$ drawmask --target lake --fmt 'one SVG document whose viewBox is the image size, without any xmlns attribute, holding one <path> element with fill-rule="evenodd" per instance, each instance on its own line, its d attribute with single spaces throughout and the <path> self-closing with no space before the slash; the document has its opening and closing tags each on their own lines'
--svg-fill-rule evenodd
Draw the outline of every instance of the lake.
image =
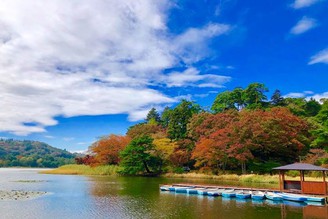
<svg viewBox="0 0 328 219">
<path fill-rule="evenodd" d="M 231 219 L 238 218 L 264 218 L 268 219 L 273 218 L 328 218 L 327 212 L 328 212 L 327 206 L 322 206 L 302 205 L 296 202 L 284 203 L 274 203 L 268 200 L 262 201 L 227 199 L 220 197 L 213 198 L 213 197 L 162 192 L 159 189 L 159 184 L 183 182 L 208 183 L 215 183 L 210 180 L 194 180 L 178 179 L 131 177 L 102 177 L 67 175 L 52 175 L 38 174 L 39 170 L 33 169 L 12 169 L 0 168 L 0 190 L 46 191 L 48 194 L 35 199 L 19 201 L 15 200 L 7 201 L 0 201 L 0 218 L 22 218 L 26 219 L 33 218 L 57 219 L 66 218 L 121 218 L 226 218 Z"/>
</svg>

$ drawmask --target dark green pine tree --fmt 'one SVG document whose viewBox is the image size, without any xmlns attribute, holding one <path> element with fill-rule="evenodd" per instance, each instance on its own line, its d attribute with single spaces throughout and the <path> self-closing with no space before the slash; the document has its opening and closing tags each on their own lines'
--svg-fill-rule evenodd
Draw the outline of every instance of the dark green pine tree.
<svg viewBox="0 0 328 219">
<path fill-rule="evenodd" d="M 161 121 L 160 116 L 156 109 L 154 108 L 152 108 L 148 113 L 146 119 L 147 122 L 150 123 L 155 124 L 159 124 Z"/>
<path fill-rule="evenodd" d="M 271 97 L 271 104 L 274 106 L 286 106 L 286 104 L 285 100 L 282 96 L 280 90 L 276 89 Z"/>
</svg>

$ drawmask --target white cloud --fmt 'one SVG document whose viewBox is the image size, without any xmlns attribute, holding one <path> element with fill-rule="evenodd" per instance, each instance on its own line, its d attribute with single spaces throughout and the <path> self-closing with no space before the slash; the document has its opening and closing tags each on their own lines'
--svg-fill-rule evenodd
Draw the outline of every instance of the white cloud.
<svg viewBox="0 0 328 219">
<path fill-rule="evenodd" d="M 294 98 L 305 98 L 306 100 L 310 100 L 312 98 L 320 102 L 320 100 L 325 98 L 328 99 L 328 92 L 321 93 L 317 93 L 317 94 L 312 91 L 304 91 L 302 92 L 294 92 L 284 95 L 285 98 L 289 97 Z"/>
<path fill-rule="evenodd" d="M 50 135 L 46 135 L 43 137 L 51 139 L 55 138 L 55 137 Z"/>
<path fill-rule="evenodd" d="M 223 87 L 223 84 L 231 80 L 231 78 L 227 76 L 216 75 L 212 74 L 200 74 L 200 73 L 197 69 L 193 68 L 189 68 L 182 72 L 173 72 L 169 74 L 165 77 L 165 85 L 166 83 L 168 87 L 182 87 L 187 86 L 208 87 L 213 87 L 218 88 Z"/>
<path fill-rule="evenodd" d="M 321 99 L 328 99 L 328 92 L 326 92 L 319 94 L 315 94 L 310 97 L 311 98 L 312 98 L 320 102 Z"/>
<path fill-rule="evenodd" d="M 191 28 L 177 37 L 176 38 L 173 44 L 173 50 L 181 55 L 184 62 L 189 63 L 196 62 L 200 60 L 205 56 L 208 51 L 207 43 L 209 39 L 227 33 L 231 30 L 231 26 L 224 24 L 220 24 L 212 23 L 202 28 Z"/>
<path fill-rule="evenodd" d="M 320 1 L 321 0 L 295 0 L 295 2 L 290 6 L 293 7 L 294 9 L 298 9 L 308 7 Z"/>
<path fill-rule="evenodd" d="M 289 93 L 283 96 L 285 98 L 289 98 L 287 97 L 292 98 L 302 98 L 306 96 L 307 95 L 303 93 L 293 92 L 291 93 Z"/>
<path fill-rule="evenodd" d="M 170 5 L 169 0 L 160 0 L 156 1 L 148 0 L 139 1 L 133 0 L 96 0 L 91 2 L 86 0 L 55 1 L 51 0 L 36 1 L 2 0 L 0 4 L 0 122 L 0 131 L 10 132 L 19 135 L 26 135 L 35 132 L 44 132 L 46 127 L 58 124 L 54 117 L 59 116 L 69 117 L 83 115 L 96 115 L 126 113 L 132 121 L 140 118 L 150 106 L 173 103 L 176 99 L 150 87 L 150 85 L 171 87 L 194 86 L 220 87 L 230 78 L 211 74 L 202 74 L 193 69 L 194 73 L 188 72 L 163 74 L 164 69 L 179 66 L 182 60 L 192 66 L 194 62 L 198 61 L 207 56 L 208 45 L 212 38 L 229 32 L 230 26 L 225 24 L 212 23 L 200 28 L 191 28 L 177 36 L 173 36 L 166 25 L 166 18 Z"/>
<path fill-rule="evenodd" d="M 72 137 L 64 137 L 63 140 L 66 141 L 72 141 L 76 138 Z"/>
<path fill-rule="evenodd" d="M 305 17 L 303 17 L 290 31 L 290 33 L 296 35 L 301 34 L 309 30 L 314 28 L 317 24 L 316 20 L 311 18 Z"/>
<path fill-rule="evenodd" d="M 325 49 L 317 53 L 316 55 L 312 56 L 310 62 L 308 64 L 312 65 L 310 64 L 323 63 L 328 64 L 328 48 L 326 49 Z"/>
</svg>

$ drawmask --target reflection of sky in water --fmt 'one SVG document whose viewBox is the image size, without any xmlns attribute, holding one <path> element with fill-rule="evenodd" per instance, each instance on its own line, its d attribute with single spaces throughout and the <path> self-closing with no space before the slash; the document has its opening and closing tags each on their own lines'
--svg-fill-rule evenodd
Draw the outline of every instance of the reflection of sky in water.
<svg viewBox="0 0 328 219">
<path fill-rule="evenodd" d="M 52 193 L 37 199 L 24 201 L 0 201 L 0 218 L 22 218 L 26 219 L 33 218 L 57 219 L 62 218 L 118 218 L 122 219 L 127 218 L 227 218 L 231 219 L 238 218 L 281 218 L 282 208 L 284 211 L 284 215 L 297 218 L 301 218 L 303 213 L 304 206 L 297 203 L 292 204 L 281 202 L 273 202 L 269 200 L 259 201 L 230 198 L 214 197 L 195 195 L 181 194 L 177 194 L 173 192 L 159 192 L 159 184 L 178 182 L 176 179 L 129 177 L 92 177 L 65 175 L 49 175 L 37 174 L 37 170 L 29 170 L 25 169 L 15 170 L 0 169 L 0 176 L 1 190 L 23 190 L 44 191 Z M 22 182 L 29 180 L 33 182 Z"/>
</svg>

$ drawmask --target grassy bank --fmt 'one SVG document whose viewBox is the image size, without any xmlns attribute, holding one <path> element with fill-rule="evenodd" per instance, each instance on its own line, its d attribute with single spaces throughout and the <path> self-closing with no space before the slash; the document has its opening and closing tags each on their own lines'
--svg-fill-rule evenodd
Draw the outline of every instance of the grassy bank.
<svg viewBox="0 0 328 219">
<path fill-rule="evenodd" d="M 231 174 L 213 175 L 209 174 L 197 173 L 191 172 L 193 173 L 184 173 L 180 174 L 174 173 L 167 173 L 162 175 L 162 177 L 173 178 L 184 178 L 188 179 L 192 178 L 197 179 L 209 179 L 225 181 L 236 181 L 248 183 L 260 183 L 279 184 L 279 175 L 267 175 L 269 174 L 264 175 L 250 174 L 243 175 Z M 85 165 L 79 165 L 74 164 L 70 165 L 65 165 L 60 167 L 56 169 L 48 170 L 44 170 L 40 173 L 51 174 L 58 174 L 79 175 L 117 175 L 117 171 L 120 169 L 119 166 L 114 165 L 110 165 L 102 166 L 92 167 Z M 322 181 L 322 177 L 306 177 L 306 181 Z M 295 176 L 285 176 L 286 179 L 291 180 L 300 180 L 299 176 L 293 177 Z"/>
<path fill-rule="evenodd" d="M 279 182 L 279 176 L 277 175 L 272 175 L 264 174 L 266 175 L 249 174 L 241 175 L 233 174 L 213 175 L 197 173 L 188 173 L 178 174 L 172 173 L 168 173 L 163 175 L 164 177 L 173 178 L 190 178 L 209 179 L 227 181 L 235 181 L 251 183 L 261 183 L 278 184 Z M 307 181 L 322 181 L 322 177 L 305 177 Z M 300 177 L 285 176 L 285 179 L 290 180 L 295 180 L 299 181 Z"/>
<path fill-rule="evenodd" d="M 73 164 L 69 165 L 65 165 L 60 167 L 56 169 L 48 170 L 44 170 L 39 173 L 50 174 L 58 174 L 77 175 L 116 175 L 118 170 L 119 170 L 119 167 L 115 165 L 109 165 L 103 166 L 91 167 L 87 165 L 82 165 Z"/>
</svg>

